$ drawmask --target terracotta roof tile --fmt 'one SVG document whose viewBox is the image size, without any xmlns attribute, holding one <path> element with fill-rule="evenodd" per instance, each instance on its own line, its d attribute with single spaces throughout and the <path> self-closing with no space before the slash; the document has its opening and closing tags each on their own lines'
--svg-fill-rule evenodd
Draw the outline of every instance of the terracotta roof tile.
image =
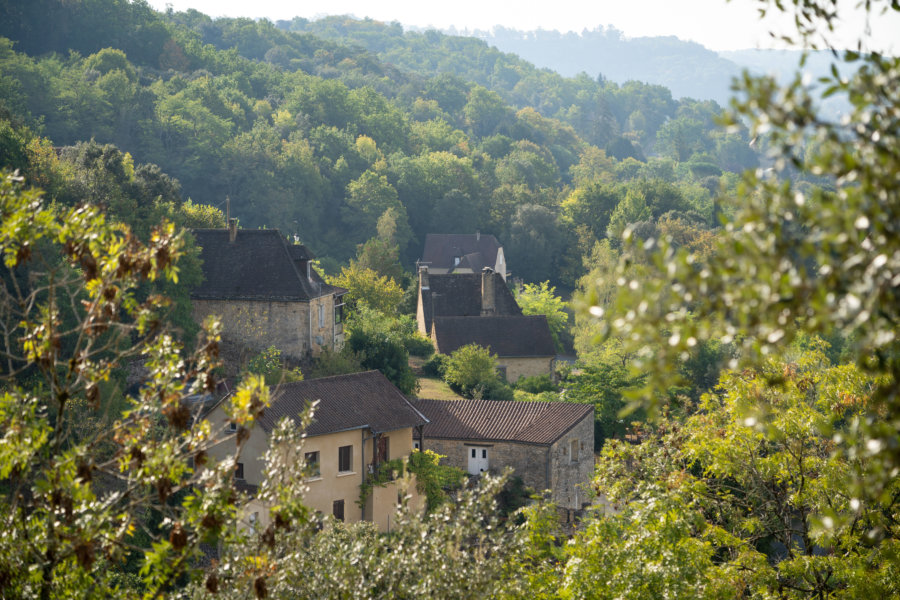
<svg viewBox="0 0 900 600">
<path fill-rule="evenodd" d="M 471 400 L 435 400 L 421 399 L 414 401 L 415 405 L 430 421 L 424 428 L 424 438 L 503 442 L 513 442 L 548 445 L 553 443 L 585 418 L 593 418 L 593 405 L 562 402 L 538 402 Z"/>
</svg>

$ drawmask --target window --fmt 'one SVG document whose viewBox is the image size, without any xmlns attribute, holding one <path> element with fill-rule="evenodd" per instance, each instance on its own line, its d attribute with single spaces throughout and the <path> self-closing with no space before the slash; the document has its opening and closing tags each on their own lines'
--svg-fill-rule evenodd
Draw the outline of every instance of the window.
<svg viewBox="0 0 900 600">
<path fill-rule="evenodd" d="M 344 499 L 333 501 L 333 515 L 337 520 L 344 521 Z"/>
<path fill-rule="evenodd" d="M 235 479 L 242 480 L 244 479 L 244 463 L 238 462 L 235 467 L 235 473 L 234 475 Z"/>
<path fill-rule="evenodd" d="M 318 304 L 318 317 L 319 327 L 321 328 L 325 326 L 325 306 L 322 304 Z"/>
<path fill-rule="evenodd" d="M 459 256 L 455 256 L 453 260 L 453 264 L 454 266 L 458 266 L 460 262 L 460 258 Z"/>
<path fill-rule="evenodd" d="M 377 438 L 377 449 L 376 462 L 380 463 L 389 460 L 390 457 L 389 452 L 389 437 L 382 435 Z"/>
<path fill-rule="evenodd" d="M 318 477 L 321 475 L 320 470 L 320 460 L 318 451 L 305 453 L 305 463 L 310 477 Z"/>
<path fill-rule="evenodd" d="M 237 427 L 236 423 L 232 422 L 230 422 L 228 426 L 229 431 L 231 432 L 235 432 L 237 431 Z"/>
<path fill-rule="evenodd" d="M 414 444 L 414 448 L 415 450 L 419 450 L 421 449 L 421 445 L 419 441 L 415 441 Z"/>
<path fill-rule="evenodd" d="M 570 462 L 578 462 L 579 458 L 579 440 L 575 439 L 570 442 Z"/>
<path fill-rule="evenodd" d="M 343 446 L 339 448 L 338 467 L 339 472 L 348 472 L 352 470 L 352 446 Z"/>
<path fill-rule="evenodd" d="M 507 366 L 505 365 L 498 365 L 496 368 L 497 374 L 500 378 L 501 380 L 506 381 L 507 381 Z"/>
<path fill-rule="evenodd" d="M 344 304 L 342 303 L 335 306 L 334 311 L 334 320 L 335 324 L 341 323 L 343 319 L 343 308 Z"/>
</svg>

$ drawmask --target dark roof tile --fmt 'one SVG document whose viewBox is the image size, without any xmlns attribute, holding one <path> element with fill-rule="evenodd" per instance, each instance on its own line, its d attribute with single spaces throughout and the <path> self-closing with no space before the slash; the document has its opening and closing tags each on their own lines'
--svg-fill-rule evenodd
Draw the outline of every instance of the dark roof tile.
<svg viewBox="0 0 900 600">
<path fill-rule="evenodd" d="M 342 291 L 327 284 L 312 270 L 312 280 L 306 277 L 305 267 L 298 269 L 304 260 L 308 260 L 313 255 L 303 246 L 289 245 L 278 230 L 259 230 L 239 229 L 234 242 L 230 242 L 227 229 L 197 229 L 192 231 L 199 247 L 204 281 L 192 291 L 192 297 L 198 299 L 305 301 Z"/>
<path fill-rule="evenodd" d="M 489 234 L 426 234 L 422 263 L 434 268 L 452 269 L 454 258 L 461 258 L 474 254 L 480 255 L 480 259 L 469 259 L 469 266 L 478 273 L 482 267 L 475 268 L 474 263 L 493 267 L 496 263 L 498 250 L 501 246 L 495 237 Z"/>
<path fill-rule="evenodd" d="M 307 435 L 314 436 L 367 427 L 377 433 L 421 425 L 428 421 L 387 378 L 377 370 L 359 373 L 308 380 L 271 387 L 272 402 L 259 422 L 266 432 L 271 432 L 279 420 L 285 416 L 297 421 L 300 414 L 311 401 L 319 400 L 313 421 L 307 430 Z"/>
<path fill-rule="evenodd" d="M 424 438 L 503 442 L 513 442 L 548 445 L 553 443 L 585 418 L 593 418 L 593 405 L 562 402 L 538 402 L 471 400 L 432 400 L 422 399 L 414 401 L 415 405 L 430 421 L 424 428 Z"/>
<path fill-rule="evenodd" d="M 435 339 L 437 351 L 443 354 L 449 354 L 461 347 L 473 343 L 489 349 L 495 354 L 501 357 L 541 357 L 556 355 L 555 347 L 545 315 L 526 316 L 441 317 L 435 317 L 433 325 L 433 339 Z"/>
<path fill-rule="evenodd" d="M 433 319 L 440 316 L 480 316 L 482 308 L 482 275 L 481 271 L 474 273 L 428 274 L 429 287 L 421 290 L 426 331 L 430 332 Z M 499 273 L 492 273 L 494 293 L 495 315 L 521 315 L 522 312 L 507 284 Z"/>
</svg>

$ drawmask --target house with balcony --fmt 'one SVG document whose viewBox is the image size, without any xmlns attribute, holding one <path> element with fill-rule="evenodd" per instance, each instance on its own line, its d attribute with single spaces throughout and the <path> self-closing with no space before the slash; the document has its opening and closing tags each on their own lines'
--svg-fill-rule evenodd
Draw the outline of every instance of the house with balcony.
<svg viewBox="0 0 900 600">
<path fill-rule="evenodd" d="M 251 500 L 245 511 L 251 520 L 266 528 L 269 522 L 268 506 L 252 497 L 256 488 L 262 482 L 265 454 L 269 447 L 269 437 L 281 419 L 287 418 L 300 425 L 299 417 L 310 403 L 318 401 L 302 450 L 309 471 L 308 490 L 303 502 L 317 512 L 347 522 L 372 521 L 380 531 L 390 531 L 398 503 L 398 496 L 403 490 L 399 481 L 389 481 L 380 485 L 366 485 L 382 464 L 399 459 L 406 460 L 413 449 L 413 431 L 420 433 L 429 420 L 378 370 L 277 385 L 270 388 L 272 402 L 250 432 L 236 466 L 235 477 L 237 486 L 250 494 Z M 233 437 L 215 447 L 211 454 L 219 460 L 235 454 L 235 441 Z M 221 402 L 206 415 L 214 426 L 228 426 L 228 419 Z M 406 492 L 411 496 L 409 502 L 414 509 L 424 509 L 424 496 L 418 495 L 414 475 Z M 360 502 L 364 486 L 368 488 L 364 503 Z"/>
</svg>

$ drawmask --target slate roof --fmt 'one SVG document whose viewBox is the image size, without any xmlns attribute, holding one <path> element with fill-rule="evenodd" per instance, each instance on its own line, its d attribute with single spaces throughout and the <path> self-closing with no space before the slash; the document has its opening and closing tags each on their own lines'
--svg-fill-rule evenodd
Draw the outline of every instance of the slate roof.
<svg viewBox="0 0 900 600">
<path fill-rule="evenodd" d="M 267 434 L 272 431 L 279 420 L 286 416 L 296 421 L 309 402 L 319 400 L 313 421 L 307 430 L 307 435 L 314 436 L 356 429 L 369 428 L 378 433 L 422 425 L 429 422 L 386 377 L 376 370 L 359 373 L 335 376 L 284 384 L 270 388 L 273 400 L 258 422 Z"/>
<path fill-rule="evenodd" d="M 229 242 L 228 229 L 196 229 L 192 232 L 201 250 L 202 268 L 204 281 L 192 291 L 192 297 L 198 299 L 305 301 L 334 293 L 340 294 L 346 291 L 326 284 L 313 269 L 312 280 L 308 279 L 302 262 L 314 257 L 304 245 L 289 245 L 277 229 L 261 230 L 239 229 L 234 242 Z"/>
<path fill-rule="evenodd" d="M 496 263 L 498 250 L 501 246 L 495 237 L 489 234 L 427 234 L 424 247 L 422 261 L 425 265 L 435 268 L 450 269 L 454 267 L 453 261 L 455 257 L 461 258 L 465 257 L 468 264 L 475 272 L 479 272 L 484 265 L 493 267 Z M 480 257 L 474 257 L 470 255 L 479 255 Z M 461 261 L 459 267 L 464 266 Z"/>
<path fill-rule="evenodd" d="M 433 339 L 435 339 L 437 351 L 443 354 L 449 354 L 462 346 L 474 343 L 486 348 L 500 357 L 538 357 L 555 356 L 556 351 L 545 315 L 525 316 L 442 317 L 435 317 L 433 325 Z"/>
<path fill-rule="evenodd" d="M 421 399 L 415 401 L 415 406 L 431 421 L 423 428 L 424 438 L 500 442 L 514 442 L 539 445 L 551 445 L 585 418 L 593 418 L 593 405 L 562 402 L 539 402 L 472 400 L 435 400 Z"/>
<path fill-rule="evenodd" d="M 421 289 L 426 330 L 430 332 L 433 319 L 440 316 L 480 316 L 482 307 L 482 273 L 428 274 L 429 285 L 428 289 Z M 522 311 L 501 275 L 493 272 L 495 301 L 495 315 L 521 315 Z"/>
</svg>

